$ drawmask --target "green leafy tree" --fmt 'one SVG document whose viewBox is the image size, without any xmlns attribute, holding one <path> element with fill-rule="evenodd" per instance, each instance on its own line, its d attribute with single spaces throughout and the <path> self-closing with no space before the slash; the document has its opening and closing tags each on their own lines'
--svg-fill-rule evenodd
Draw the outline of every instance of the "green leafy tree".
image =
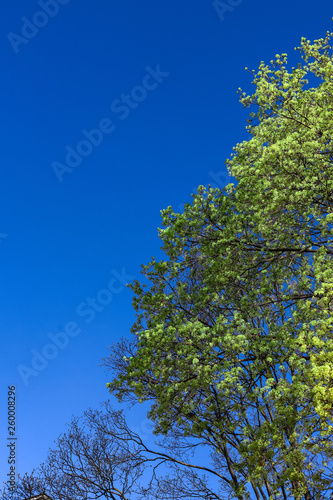
<svg viewBox="0 0 333 500">
<path fill-rule="evenodd" d="M 253 493 L 257 499 L 328 499 L 332 491 L 333 342 L 332 320 L 333 292 L 333 65 L 331 39 L 333 34 L 328 32 L 324 38 L 311 42 L 303 38 L 299 49 L 302 61 L 288 72 L 286 54 L 277 55 L 268 66 L 262 62 L 257 73 L 253 72 L 254 94 L 248 95 L 239 89 L 241 104 L 252 108 L 247 129 L 251 137 L 237 145 L 227 166 L 238 185 L 230 184 L 223 190 L 199 188 L 191 204 L 185 205 L 184 213 L 175 213 L 170 207 L 162 212 L 163 228 L 159 232 L 166 258 L 158 263 L 155 259 L 142 270 L 149 283 L 135 281 L 130 285 L 135 295 L 133 305 L 138 313 L 131 340 L 111 347 L 111 353 L 105 364 L 114 371 L 115 377 L 107 386 L 121 401 L 150 401 L 149 417 L 155 422 L 155 432 L 166 436 L 173 430 L 210 448 L 214 465 L 231 498 L 246 499 Z M 310 87 L 307 77 L 318 82 L 317 87 Z"/>
</svg>

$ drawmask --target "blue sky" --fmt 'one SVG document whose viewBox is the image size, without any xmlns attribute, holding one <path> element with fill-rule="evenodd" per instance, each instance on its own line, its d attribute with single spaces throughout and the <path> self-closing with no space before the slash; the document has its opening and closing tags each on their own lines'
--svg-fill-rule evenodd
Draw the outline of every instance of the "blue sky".
<svg viewBox="0 0 333 500">
<path fill-rule="evenodd" d="M 233 145 L 247 138 L 245 127 L 248 113 L 238 101 L 237 87 L 252 91 L 251 76 L 244 68 L 256 69 L 262 60 L 268 63 L 277 53 L 288 52 L 291 65 L 296 65 L 299 55 L 293 50 L 303 36 L 312 39 L 323 37 L 328 29 L 333 31 L 331 1 L 278 0 L 225 0 L 230 8 L 224 14 L 209 1 L 189 0 L 162 2 L 151 1 L 59 0 L 57 4 L 31 0 L 12 0 L 1 5 L 0 25 L 2 36 L 0 46 L 3 121 L 1 127 L 2 173 L 0 188 L 0 298 L 1 352 L 0 400 L 1 410 L 0 483 L 7 475 L 6 420 L 7 386 L 17 386 L 17 472 L 25 472 L 45 459 L 47 450 L 74 414 L 80 414 L 89 406 L 95 407 L 109 396 L 105 386 L 111 377 L 98 364 L 108 353 L 107 346 L 128 334 L 135 317 L 132 308 L 132 294 L 124 284 L 140 277 L 140 264 L 162 257 L 157 231 L 160 224 L 160 211 L 170 205 L 179 210 L 199 185 L 217 184 L 221 187 L 229 182 L 224 162 L 231 154 Z M 144 410 L 138 411 L 129 418 L 135 428 L 149 434 Z"/>
</svg>

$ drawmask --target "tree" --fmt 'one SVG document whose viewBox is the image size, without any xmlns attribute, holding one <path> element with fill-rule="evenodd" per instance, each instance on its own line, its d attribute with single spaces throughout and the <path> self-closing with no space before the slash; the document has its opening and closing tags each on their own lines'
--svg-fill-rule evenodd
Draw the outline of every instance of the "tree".
<svg viewBox="0 0 333 500">
<path fill-rule="evenodd" d="M 160 234 L 166 258 L 158 262 L 154 259 L 142 269 L 148 283 L 133 282 L 134 307 L 138 314 L 130 338 L 113 345 L 104 363 L 115 375 L 107 387 L 120 401 L 152 403 L 148 415 L 155 424 L 155 434 L 165 437 L 158 450 L 150 450 L 136 434 L 131 432 L 120 414 L 106 408 L 106 413 L 92 411 L 86 415 L 86 430 L 74 419 L 70 432 L 60 438 L 57 447 L 38 472 L 21 480 L 16 491 L 53 494 L 55 500 L 87 500 L 91 498 L 161 500 L 203 498 L 209 500 L 227 498 L 267 500 L 286 499 L 322 500 L 330 497 L 333 487 L 332 419 L 333 415 L 333 337 L 332 326 L 333 280 L 332 244 L 333 226 L 333 83 L 332 32 L 324 38 L 310 42 L 303 38 L 299 49 L 303 61 L 288 72 L 286 54 L 276 55 L 269 65 L 261 64 L 253 80 L 256 90 L 251 96 L 239 89 L 241 104 L 257 109 L 251 112 L 247 129 L 251 138 L 237 145 L 227 165 L 238 185 L 230 184 L 223 190 L 199 188 L 191 204 L 185 205 L 184 213 L 175 213 L 170 207 L 162 212 L 163 224 Z M 145 488 L 138 483 L 148 466 L 169 464 L 173 475 L 157 477 L 155 468 Z M 190 454 L 202 447 L 210 450 L 211 465 L 198 465 Z M 216 493 L 203 473 L 211 474 L 218 479 L 221 489 Z M 319 80 L 317 87 L 309 87 L 308 75 Z M 7 500 L 21 500 L 21 495 Z"/>
<path fill-rule="evenodd" d="M 109 402 L 105 402 L 101 410 L 87 410 L 82 417 L 73 417 L 68 431 L 59 437 L 54 448 L 50 450 L 46 462 L 30 474 L 27 474 L 17 482 L 15 492 L 11 492 L 9 488 L 4 488 L 2 496 L 3 500 L 21 500 L 44 493 L 48 495 L 54 500 L 91 500 L 101 498 L 108 500 L 190 500 L 194 499 L 219 500 L 219 492 L 214 492 L 207 475 L 220 476 L 214 469 L 193 462 L 193 452 L 196 446 L 175 432 L 172 437 L 165 439 L 153 449 L 145 445 L 140 436 L 129 428 L 122 411 L 116 411 Z M 145 481 L 145 486 L 140 485 L 143 477 Z"/>
<path fill-rule="evenodd" d="M 234 499 L 250 498 L 251 487 L 257 499 L 327 499 L 333 489 L 332 474 L 333 358 L 332 306 L 333 300 L 333 154 L 332 145 L 333 123 L 333 84 L 332 33 L 327 32 L 325 38 L 311 42 L 302 37 L 299 49 L 303 61 L 289 73 L 287 69 L 287 54 L 277 55 L 270 65 L 261 64 L 257 73 L 253 72 L 256 89 L 252 96 L 239 89 L 241 104 L 257 108 L 251 112 L 247 129 L 251 137 L 236 146 L 227 166 L 238 185 L 230 184 L 223 190 L 199 188 L 191 204 L 185 205 L 184 213 L 174 213 L 171 207 L 162 212 L 163 228 L 159 232 L 167 259 L 158 262 L 154 259 L 142 270 L 149 284 L 132 283 L 137 320 L 132 329 L 133 338 L 111 347 L 111 354 L 104 362 L 116 375 L 107 387 L 120 401 L 151 402 L 149 417 L 155 422 L 155 434 L 167 435 L 173 431 L 211 448 L 215 468 Z M 309 88 L 308 75 L 319 80 L 317 88 Z"/>
</svg>

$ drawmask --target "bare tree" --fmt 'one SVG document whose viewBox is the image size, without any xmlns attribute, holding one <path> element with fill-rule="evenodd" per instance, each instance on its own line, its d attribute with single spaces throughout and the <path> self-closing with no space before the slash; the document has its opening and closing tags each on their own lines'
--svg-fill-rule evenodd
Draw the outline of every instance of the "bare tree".
<svg viewBox="0 0 333 500">
<path fill-rule="evenodd" d="M 88 409 L 82 417 L 73 417 L 68 430 L 57 439 L 56 446 L 49 450 L 48 458 L 41 466 L 18 480 L 15 492 L 11 492 L 8 487 L 4 487 L 2 495 L 3 500 L 21 500 L 39 494 L 46 493 L 55 500 L 90 500 L 94 499 L 119 500 L 188 500 L 193 499 L 218 500 L 231 497 L 227 490 L 211 486 L 211 478 L 222 479 L 216 469 L 200 464 L 200 450 L 196 444 L 187 440 L 176 430 L 161 442 L 155 443 L 156 449 L 147 446 L 139 435 L 130 429 L 121 410 L 115 410 L 109 401 L 102 404 L 102 410 Z"/>
</svg>

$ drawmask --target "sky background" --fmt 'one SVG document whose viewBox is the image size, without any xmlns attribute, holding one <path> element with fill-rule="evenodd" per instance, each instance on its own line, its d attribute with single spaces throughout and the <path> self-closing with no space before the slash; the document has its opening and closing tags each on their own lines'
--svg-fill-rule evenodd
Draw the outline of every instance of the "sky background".
<svg viewBox="0 0 333 500">
<path fill-rule="evenodd" d="M 47 451 L 74 414 L 79 415 L 89 406 L 96 407 L 109 396 L 105 385 L 111 377 L 99 364 L 108 353 L 107 346 L 128 335 L 135 319 L 131 292 L 124 284 L 140 277 L 140 264 L 148 263 L 152 257 L 163 258 L 156 228 L 161 226 L 160 211 L 171 205 L 179 212 L 199 185 L 225 186 L 229 181 L 224 163 L 235 145 L 248 137 L 245 127 L 248 113 L 238 101 L 237 88 L 252 92 L 251 75 L 243 68 L 256 69 L 263 59 L 267 64 L 278 53 L 289 53 L 290 68 L 300 60 L 295 49 L 303 35 L 310 40 L 323 37 L 327 30 L 333 31 L 331 0 L 308 1 L 304 0 L 229 0 L 230 12 L 218 12 L 211 1 L 197 0 L 159 1 L 65 0 L 52 15 L 41 15 L 43 0 L 9 0 L 0 6 L 1 104 L 2 118 L 1 131 L 2 171 L 0 187 L 0 368 L 0 485 L 8 474 L 7 421 L 7 387 L 15 384 L 17 401 L 17 473 L 29 471 L 45 459 Z M 149 440 L 153 440 L 144 409 L 137 409 L 129 418 L 130 424 Z M 54 346 L 54 335 L 65 330 L 74 334 L 62 348 Z M 82 143 L 94 128 L 104 130 L 89 137 L 95 144 Z M 67 158 L 68 151 L 78 150 L 83 155 Z M 50 358 L 45 361 L 36 358 L 44 353 Z M 32 20 L 40 26 L 36 29 L 30 24 Z"/>
</svg>

